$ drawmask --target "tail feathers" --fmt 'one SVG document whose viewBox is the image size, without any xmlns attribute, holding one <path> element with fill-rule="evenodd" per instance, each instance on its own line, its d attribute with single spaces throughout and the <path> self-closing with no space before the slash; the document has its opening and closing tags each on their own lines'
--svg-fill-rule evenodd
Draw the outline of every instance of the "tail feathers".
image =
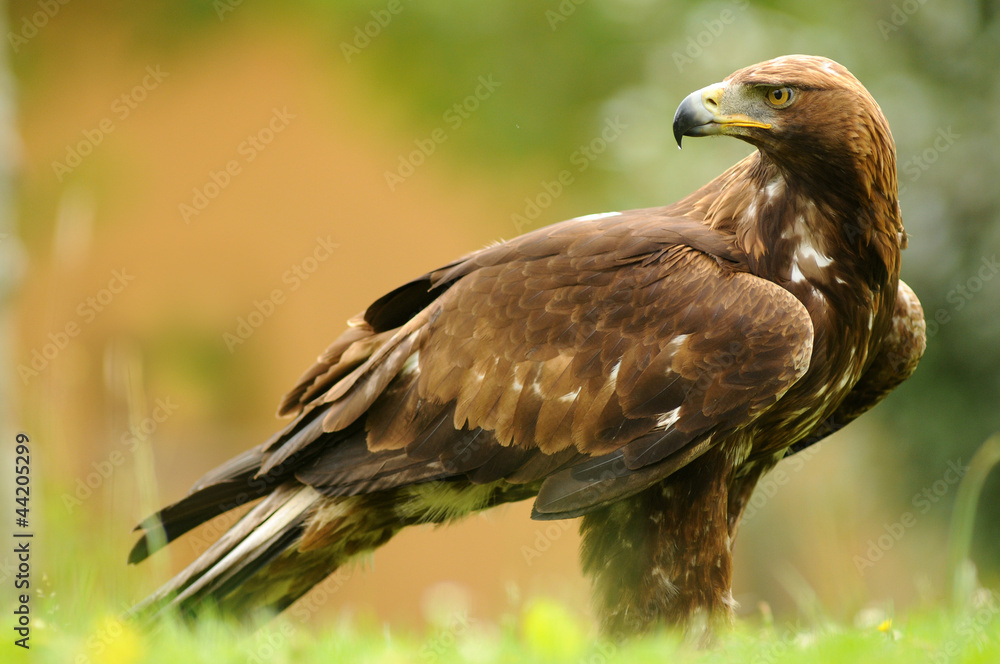
<svg viewBox="0 0 1000 664">
<path fill-rule="evenodd" d="M 196 482 L 186 497 L 143 520 L 136 528 L 145 531 L 131 551 L 128 559 L 131 564 L 139 563 L 157 550 L 201 524 L 219 515 L 263 497 L 290 478 L 294 472 L 289 462 L 288 467 L 275 466 L 266 471 L 262 469 L 272 447 L 286 441 L 294 442 L 302 438 L 310 440 L 322 435 L 322 416 L 324 409 L 314 409 L 302 416 L 264 443 L 235 457 L 211 471 Z M 353 429 L 343 435 L 354 434 Z"/>
<path fill-rule="evenodd" d="M 133 609 L 132 615 L 140 620 L 153 619 L 165 611 L 175 611 L 190 617 L 207 605 L 251 623 L 262 617 L 261 611 L 278 613 L 354 558 L 376 550 L 407 525 L 450 522 L 496 504 L 527 498 L 538 492 L 538 485 L 476 484 L 466 481 L 430 481 L 362 495 L 333 496 L 293 479 L 277 486 L 182 572 Z"/>
<path fill-rule="evenodd" d="M 204 482 L 195 487 L 189 495 L 177 502 L 144 519 L 136 528 L 145 531 L 129 553 L 128 562 L 133 565 L 141 562 L 155 551 L 201 524 L 217 516 L 261 497 L 273 488 L 273 484 L 264 480 L 254 481 L 261 454 L 254 449 L 256 460 L 247 468 L 235 468 L 229 476 L 212 483 Z M 249 453 L 240 456 L 251 457 Z"/>
<path fill-rule="evenodd" d="M 293 482 L 289 482 L 273 490 L 272 494 L 257 505 L 182 572 L 133 609 L 132 615 L 150 619 L 166 610 L 176 609 L 185 614 L 191 613 L 207 600 L 226 610 L 226 598 L 230 593 L 289 549 L 301 535 L 306 520 L 325 499 L 312 488 Z M 254 607 L 239 607 L 241 612 Z"/>
</svg>

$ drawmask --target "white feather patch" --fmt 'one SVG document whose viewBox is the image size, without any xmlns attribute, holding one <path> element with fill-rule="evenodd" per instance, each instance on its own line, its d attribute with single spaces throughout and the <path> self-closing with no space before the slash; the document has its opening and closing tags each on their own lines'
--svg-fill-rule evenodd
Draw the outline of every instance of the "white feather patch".
<svg viewBox="0 0 1000 664">
<path fill-rule="evenodd" d="M 418 370 L 420 350 L 416 350 L 407 358 L 400 370 L 400 375 L 411 375 Z"/>
<path fill-rule="evenodd" d="M 797 255 L 800 259 L 805 258 L 809 258 L 813 259 L 818 267 L 823 268 L 833 263 L 833 259 L 825 254 L 819 251 L 810 243 L 808 238 L 804 238 L 800 244 L 797 251 Z"/>
<path fill-rule="evenodd" d="M 609 380 L 613 385 L 616 384 L 618 376 L 622 362 L 622 360 L 618 360 L 613 366 L 609 375 Z"/>
<path fill-rule="evenodd" d="M 656 427 L 659 428 L 666 429 L 672 426 L 680 417 L 680 407 L 678 407 L 661 415 L 657 420 Z"/>
<path fill-rule="evenodd" d="M 569 403 L 577 399 L 577 398 L 581 392 L 582 388 L 578 388 L 571 392 L 565 394 L 559 397 L 558 401 L 562 403 Z"/>
<path fill-rule="evenodd" d="M 687 334 L 680 334 L 673 337 L 667 345 L 666 350 L 670 350 L 671 352 L 675 352 L 683 345 L 686 340 L 691 335 Z"/>
<path fill-rule="evenodd" d="M 303 486 L 294 493 L 264 521 L 256 527 L 234 548 L 173 600 L 176 605 L 191 596 L 223 574 L 229 571 L 254 553 L 262 550 L 268 541 L 280 534 L 306 511 L 321 499 L 321 495 L 311 487 Z"/>
<path fill-rule="evenodd" d="M 591 221 L 609 217 L 620 216 L 622 212 L 614 211 L 610 211 L 612 212 L 596 213 L 573 218 L 572 221 Z"/>
</svg>

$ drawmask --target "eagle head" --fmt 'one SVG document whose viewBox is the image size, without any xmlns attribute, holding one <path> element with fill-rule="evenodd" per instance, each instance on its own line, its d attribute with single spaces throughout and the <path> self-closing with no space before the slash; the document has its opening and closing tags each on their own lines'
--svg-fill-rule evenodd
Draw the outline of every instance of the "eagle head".
<svg viewBox="0 0 1000 664">
<path fill-rule="evenodd" d="M 691 93 L 681 103 L 674 116 L 673 132 L 679 147 L 683 136 L 727 135 L 741 139 L 757 147 L 763 157 L 775 164 L 789 180 L 807 180 L 868 201 L 875 189 L 894 205 L 896 198 L 895 149 L 888 123 L 875 100 L 860 82 L 843 66 L 832 60 L 818 56 L 788 55 L 769 60 L 734 72 L 724 80 Z"/>
</svg>

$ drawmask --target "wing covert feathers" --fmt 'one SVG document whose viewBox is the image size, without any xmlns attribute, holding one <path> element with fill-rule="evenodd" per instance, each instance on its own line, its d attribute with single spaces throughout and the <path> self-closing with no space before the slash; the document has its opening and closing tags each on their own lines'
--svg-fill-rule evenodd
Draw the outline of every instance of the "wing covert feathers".
<svg viewBox="0 0 1000 664">
<path fill-rule="evenodd" d="M 317 435 L 315 424 L 270 446 L 260 472 L 276 468 L 321 441 L 325 444 L 296 476 L 332 496 L 388 487 L 396 481 L 428 481 L 452 474 L 483 483 L 507 479 L 520 482 L 541 481 L 560 468 L 557 483 L 575 463 L 618 452 L 628 472 L 655 465 L 712 433 L 719 436 L 742 427 L 777 400 L 808 367 L 812 330 L 808 314 L 797 300 L 778 286 L 734 269 L 743 260 L 739 252 L 725 250 L 725 238 L 700 224 L 681 219 L 665 230 L 661 211 L 639 211 L 594 224 L 567 222 L 474 254 L 391 293 L 334 344 L 285 401 L 293 404 L 297 395 L 313 394 L 307 409 L 323 407 L 323 434 Z M 364 419 L 370 461 L 357 443 L 331 447 L 330 435 Z M 396 329 L 377 331 L 370 322 L 398 321 L 393 302 L 410 309 L 427 292 L 426 306 Z M 622 492 L 636 482 L 614 481 Z"/>
</svg>

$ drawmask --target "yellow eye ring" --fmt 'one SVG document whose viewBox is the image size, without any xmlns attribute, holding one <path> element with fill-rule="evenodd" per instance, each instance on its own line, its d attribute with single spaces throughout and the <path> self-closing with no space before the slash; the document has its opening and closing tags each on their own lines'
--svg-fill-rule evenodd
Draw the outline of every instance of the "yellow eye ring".
<svg viewBox="0 0 1000 664">
<path fill-rule="evenodd" d="M 771 88 L 766 92 L 765 98 L 769 105 L 776 108 L 784 108 L 790 105 L 794 99 L 795 93 L 791 87 L 784 86 Z"/>
</svg>

